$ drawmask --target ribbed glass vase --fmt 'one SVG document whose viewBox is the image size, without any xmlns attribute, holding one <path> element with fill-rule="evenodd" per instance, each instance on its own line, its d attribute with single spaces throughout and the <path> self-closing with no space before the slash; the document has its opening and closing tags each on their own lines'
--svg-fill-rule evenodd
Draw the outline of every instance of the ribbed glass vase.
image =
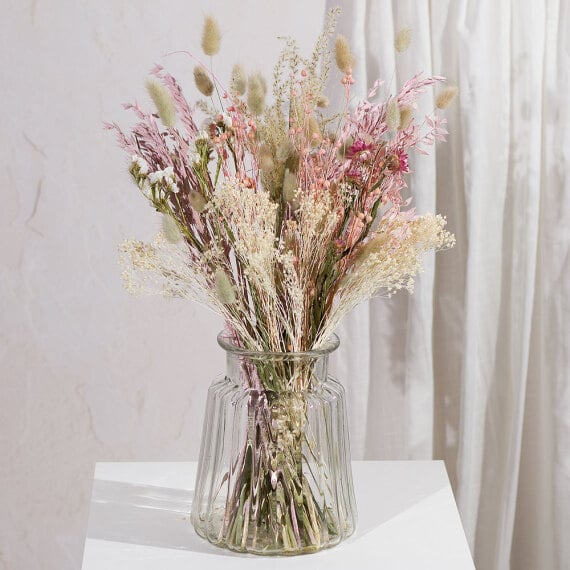
<svg viewBox="0 0 570 570">
<path fill-rule="evenodd" d="M 197 533 L 212 543 L 232 550 L 263 555 L 292 555 L 312 552 L 335 545 L 353 533 L 356 523 L 356 509 L 353 486 L 344 388 L 327 374 L 328 355 L 339 346 L 337 336 L 319 350 L 301 353 L 278 353 L 250 352 L 237 347 L 221 334 L 217 340 L 227 354 L 227 374 L 209 388 L 195 491 L 192 506 L 192 522 Z"/>
</svg>

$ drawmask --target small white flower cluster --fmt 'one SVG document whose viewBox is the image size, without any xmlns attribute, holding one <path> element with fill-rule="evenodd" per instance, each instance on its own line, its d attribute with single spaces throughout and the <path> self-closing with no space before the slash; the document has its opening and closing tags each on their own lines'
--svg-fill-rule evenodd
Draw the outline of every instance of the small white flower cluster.
<svg viewBox="0 0 570 570">
<path fill-rule="evenodd" d="M 176 183 L 176 179 L 173 167 L 169 166 L 162 170 L 150 172 L 150 166 L 145 159 L 133 154 L 131 162 L 131 172 L 135 178 L 139 187 L 144 195 L 148 198 L 152 197 L 151 186 L 155 190 L 164 188 L 169 191 L 177 194 L 179 190 Z"/>
<path fill-rule="evenodd" d="M 141 175 L 146 175 L 149 171 L 149 165 L 145 159 L 136 155 L 132 156 L 131 168 L 136 168 Z"/>
<path fill-rule="evenodd" d="M 189 156 L 190 160 L 193 165 L 198 165 L 201 163 L 202 159 L 200 148 L 204 146 L 205 144 L 209 146 L 211 143 L 210 138 L 206 130 L 202 129 L 202 130 L 198 132 L 194 140 L 194 144 Z"/>
<path fill-rule="evenodd" d="M 232 117 L 224 113 L 222 114 L 221 115 L 223 124 L 228 128 L 232 128 L 233 126 L 233 122 Z"/>
<path fill-rule="evenodd" d="M 204 130 L 199 131 L 195 139 L 195 141 L 204 141 L 209 142 L 209 136 L 207 131 L 203 129 Z"/>
<path fill-rule="evenodd" d="M 162 170 L 151 172 L 148 177 L 149 181 L 151 185 L 162 184 L 170 191 L 177 193 L 178 191 L 173 167 L 170 166 Z"/>
</svg>

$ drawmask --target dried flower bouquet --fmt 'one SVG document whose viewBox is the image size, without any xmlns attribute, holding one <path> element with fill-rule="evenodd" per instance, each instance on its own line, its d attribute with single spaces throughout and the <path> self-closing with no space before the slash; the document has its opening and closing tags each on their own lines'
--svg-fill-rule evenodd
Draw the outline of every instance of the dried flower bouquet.
<svg viewBox="0 0 570 570">
<path fill-rule="evenodd" d="M 235 65 L 229 83 L 225 86 L 206 65 L 197 61 L 193 76 L 197 89 L 207 98 L 189 105 L 178 82 L 157 64 L 146 86 L 157 109 L 148 113 L 137 104 L 125 105 L 139 120 L 127 134 L 116 124 L 108 124 L 131 159 L 130 173 L 142 193 L 163 217 L 163 229 L 151 244 L 129 239 L 121 246 L 127 260 L 124 276 L 127 288 L 134 294 L 157 293 L 203 301 L 223 317 L 228 341 L 245 350 L 263 353 L 306 353 L 324 347 L 344 314 L 357 304 L 377 294 L 390 294 L 402 288 L 411 290 L 424 252 L 453 246 L 454 237 L 444 229 L 445 219 L 436 214 L 417 215 L 403 194 L 410 150 L 422 153 L 447 134 L 444 120 L 436 110 L 446 107 L 456 93 L 453 88 L 444 89 L 436 100 L 436 109 L 418 122 L 414 115 L 418 95 L 444 78 L 415 75 L 395 94 L 375 102 L 381 83 L 375 83 L 366 100 L 352 106 L 351 95 L 353 58 L 346 38 L 337 35 L 333 48 L 345 102 L 338 113 L 327 113 L 328 100 L 324 92 L 331 65 L 330 41 L 339 11 L 333 10 L 310 58 L 302 58 L 293 39 L 287 39 L 274 71 L 271 101 L 267 101 L 267 82 L 260 74 L 247 75 L 241 65 Z M 262 524 L 266 547 L 292 552 L 319 548 L 331 534 L 340 532 L 306 480 L 306 450 L 316 453 L 304 433 L 306 405 L 303 395 L 316 382 L 312 359 L 258 359 L 244 374 L 245 388 L 256 391 L 250 405 L 247 442 L 238 456 L 220 525 L 218 542 L 242 551 L 259 540 Z M 215 55 L 221 46 L 217 21 L 206 18 L 201 46 L 206 55 Z M 401 31 L 394 46 L 402 52 L 409 42 L 409 31 Z"/>
</svg>

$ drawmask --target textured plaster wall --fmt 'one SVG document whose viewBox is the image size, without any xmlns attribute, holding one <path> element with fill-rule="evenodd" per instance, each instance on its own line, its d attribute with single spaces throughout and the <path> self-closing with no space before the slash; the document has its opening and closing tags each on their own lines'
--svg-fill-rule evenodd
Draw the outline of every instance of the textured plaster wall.
<svg viewBox="0 0 570 570">
<path fill-rule="evenodd" d="M 225 365 L 214 338 L 222 323 L 204 309 L 188 303 L 153 298 L 132 300 L 122 289 L 115 247 L 125 237 L 150 238 L 159 221 L 130 183 L 122 153 L 115 147 L 113 137 L 102 129 L 102 120 L 127 120 L 119 105 L 134 98 L 147 102 L 142 82 L 154 61 L 165 64 L 193 94 L 190 60 L 183 55 L 161 56 L 182 48 L 198 53 L 201 19 L 205 13 L 217 14 L 223 33 L 223 51 L 215 66 L 222 77 L 227 77 L 235 59 L 269 74 L 281 45 L 275 36 L 294 33 L 306 50 L 322 25 L 323 1 L 170 1 L 53 0 L 49 2 L 12 0 L 4 1 L 0 26 L 1 121 L 0 126 L 1 185 L 0 228 L 0 570 L 68 570 L 80 568 L 94 461 L 197 459 L 207 385 Z"/>
</svg>

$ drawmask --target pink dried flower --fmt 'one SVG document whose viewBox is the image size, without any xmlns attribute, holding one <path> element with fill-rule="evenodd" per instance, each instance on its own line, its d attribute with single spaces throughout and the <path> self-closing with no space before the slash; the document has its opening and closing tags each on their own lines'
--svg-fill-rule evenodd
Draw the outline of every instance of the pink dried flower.
<svg viewBox="0 0 570 570">
<path fill-rule="evenodd" d="M 368 144 L 363 140 L 357 140 L 349 147 L 346 153 L 346 157 L 350 159 L 360 154 L 373 148 L 373 144 Z"/>
<path fill-rule="evenodd" d="M 386 166 L 391 172 L 396 173 L 405 173 L 409 172 L 408 160 L 408 156 L 402 147 L 397 147 L 394 152 L 388 155 L 385 160 Z"/>
</svg>

